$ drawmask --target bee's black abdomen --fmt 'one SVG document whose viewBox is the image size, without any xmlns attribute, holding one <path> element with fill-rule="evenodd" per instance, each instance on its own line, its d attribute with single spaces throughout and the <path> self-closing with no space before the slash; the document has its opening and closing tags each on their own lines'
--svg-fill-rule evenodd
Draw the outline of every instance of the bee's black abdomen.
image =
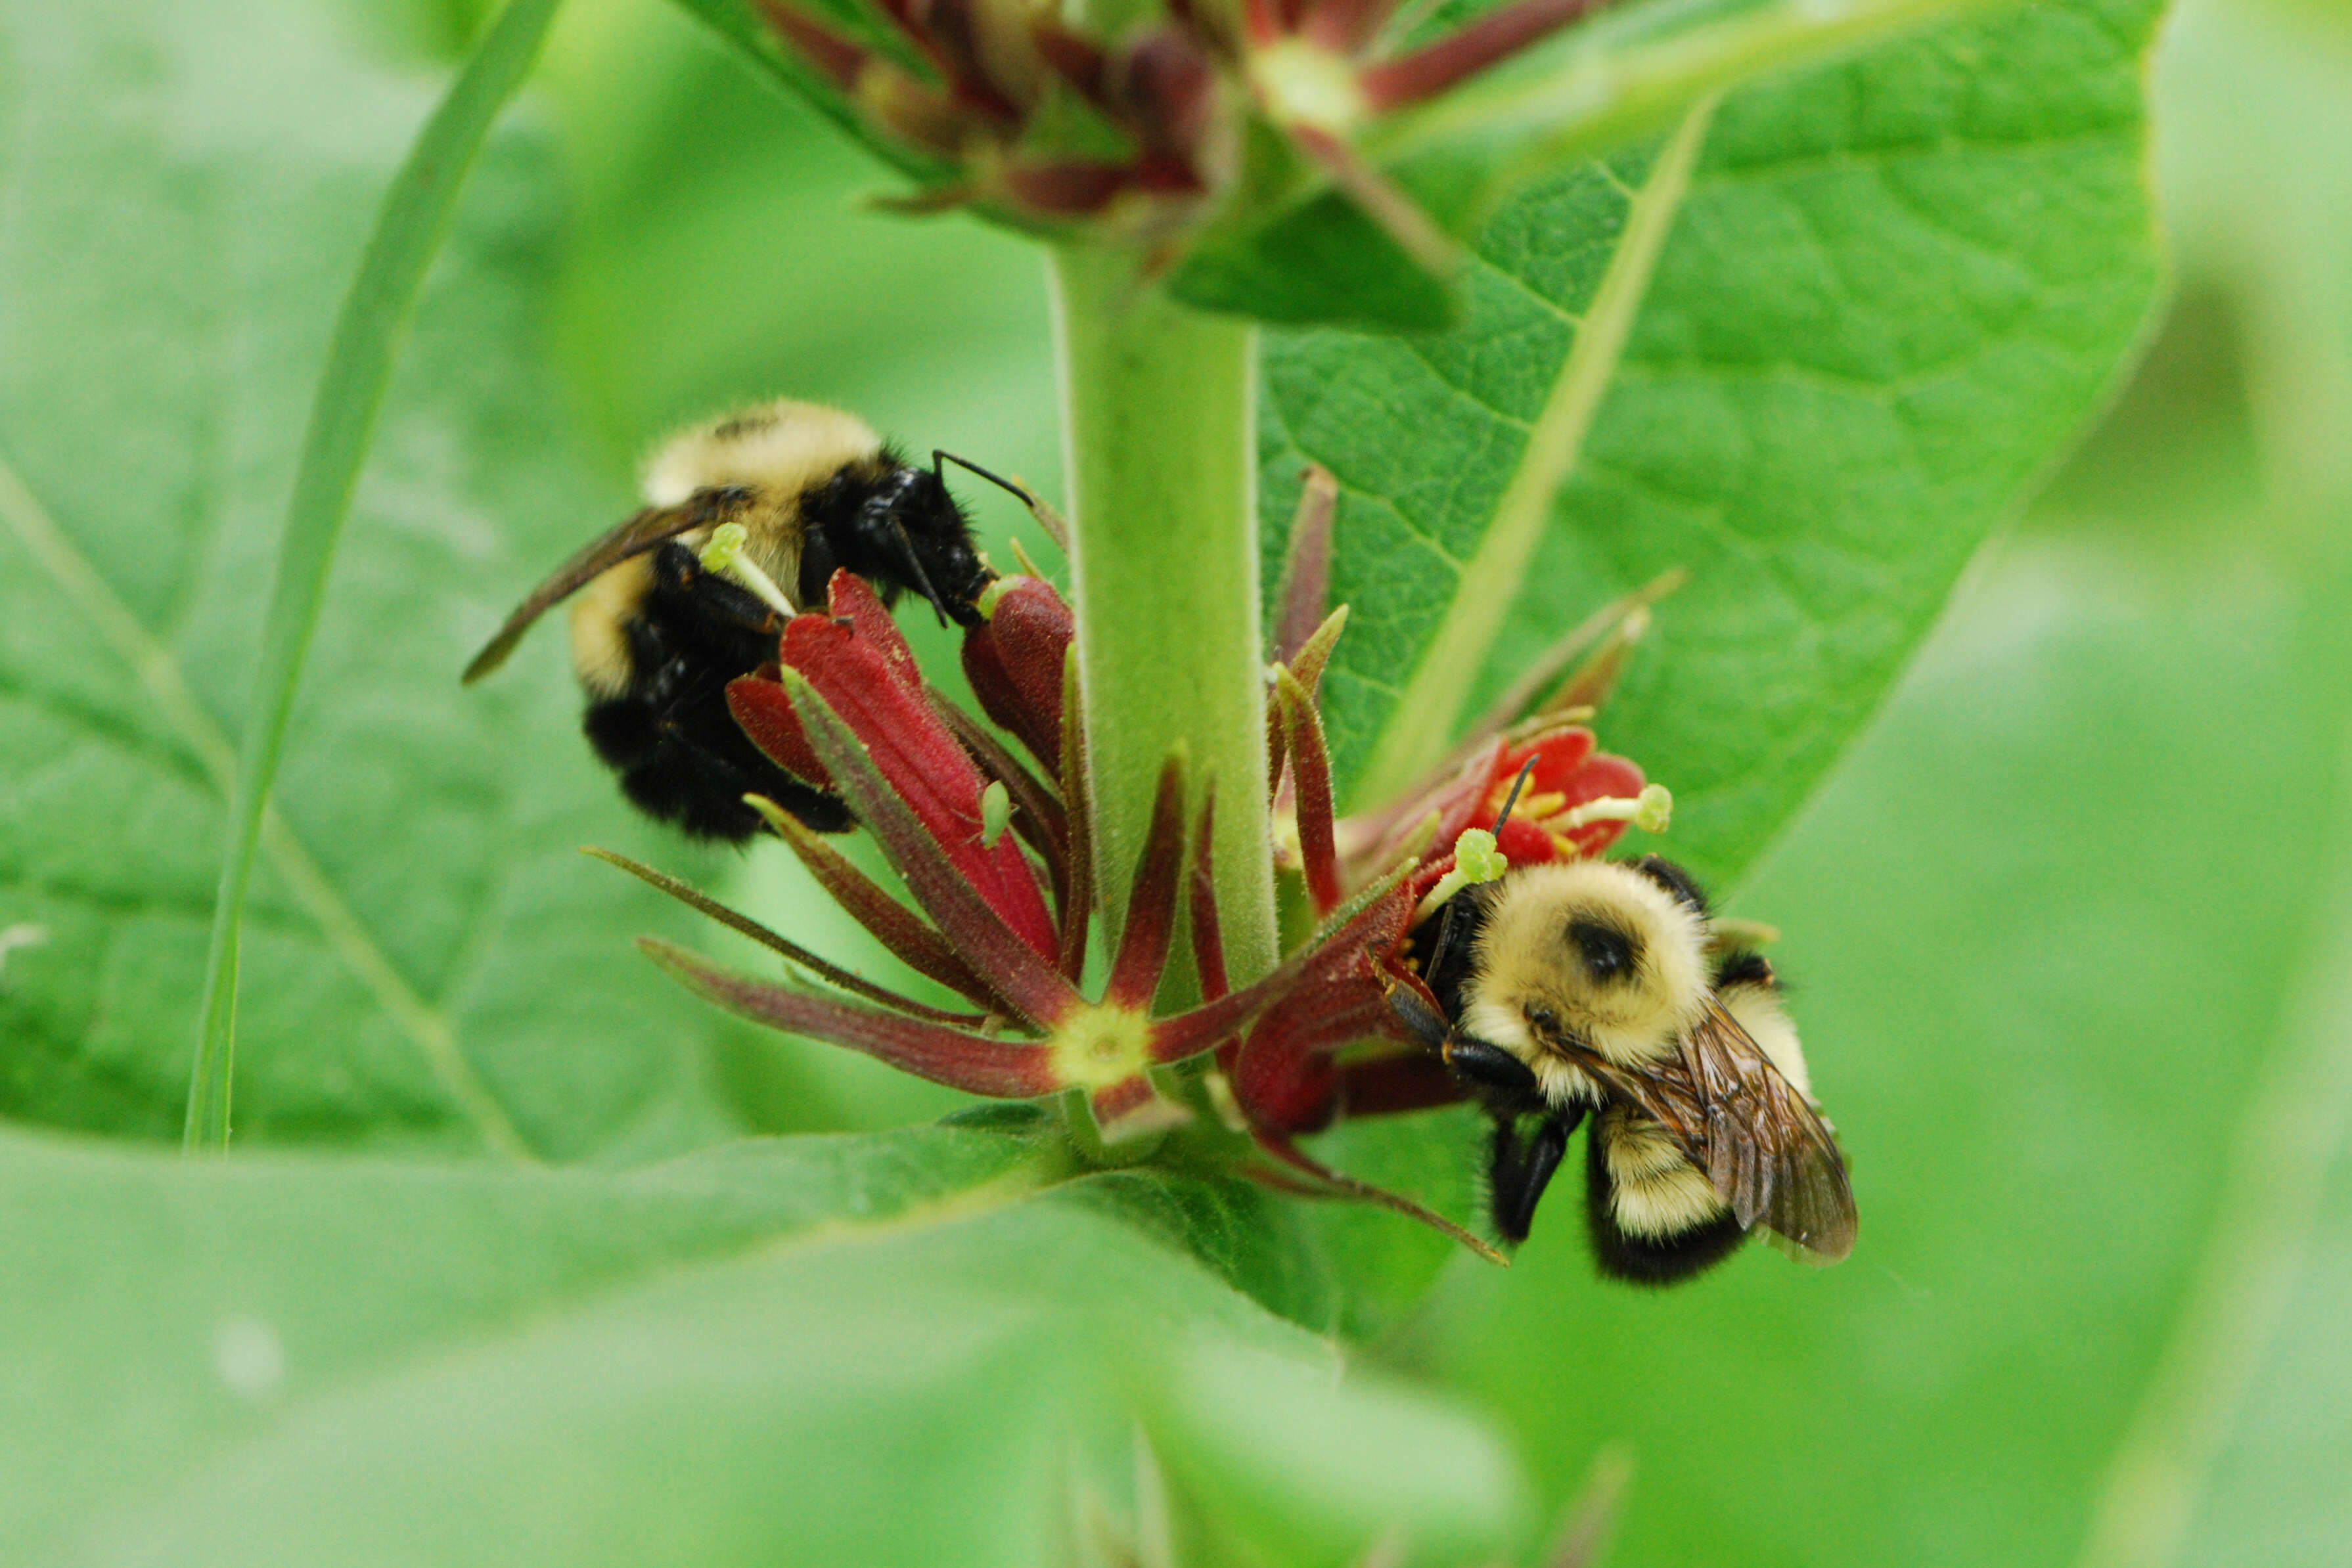
<svg viewBox="0 0 2352 1568">
<path fill-rule="evenodd" d="M 736 585 L 700 570 L 689 550 L 669 544 L 655 557 L 653 586 L 627 626 L 631 676 L 619 695 L 591 702 L 583 727 L 598 755 L 619 774 L 624 791 L 639 809 L 695 836 L 740 843 L 763 829 L 762 820 L 741 798 L 748 793 L 769 797 L 816 831 L 846 831 L 853 823 L 844 802 L 799 780 L 760 751 L 737 724 L 725 700 L 727 683 L 776 656 L 776 632 L 766 607 Z"/>
<path fill-rule="evenodd" d="M 1655 1287 L 1683 1282 L 1719 1262 L 1739 1248 L 1747 1234 L 1728 1209 L 1713 1221 L 1659 1238 L 1632 1236 L 1618 1225 L 1612 1210 L 1613 1186 L 1608 1170 L 1603 1140 L 1597 1127 L 1587 1138 L 1586 1200 L 1588 1229 L 1597 1268 L 1605 1276 L 1632 1284 Z"/>
<path fill-rule="evenodd" d="M 1662 856 L 1651 854 L 1631 863 L 1633 869 L 1659 885 L 1696 914 L 1703 917 L 1709 914 L 1709 904 L 1706 894 L 1685 870 Z"/>
<path fill-rule="evenodd" d="M 1780 988 L 1777 974 L 1770 964 L 1762 955 L 1752 950 L 1740 950 L 1724 956 L 1717 965 L 1712 983 L 1718 991 L 1740 986 L 1758 986 L 1775 990 Z"/>
<path fill-rule="evenodd" d="M 619 775 L 624 792 L 640 810 L 694 836 L 741 843 L 762 830 L 762 820 L 741 799 L 747 792 L 768 796 L 816 831 L 845 831 L 852 825 L 845 803 L 796 779 L 751 747 L 719 701 L 717 716 L 728 729 L 719 733 L 708 715 L 675 714 L 667 721 L 648 704 L 625 696 L 591 705 L 583 727 L 595 750 Z"/>
</svg>

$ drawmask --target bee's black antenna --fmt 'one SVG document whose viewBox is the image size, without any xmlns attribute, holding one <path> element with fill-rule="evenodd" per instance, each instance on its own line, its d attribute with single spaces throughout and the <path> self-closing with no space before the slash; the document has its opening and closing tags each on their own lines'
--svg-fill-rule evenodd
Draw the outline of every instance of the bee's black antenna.
<svg viewBox="0 0 2352 1568">
<path fill-rule="evenodd" d="M 1497 840 L 1509 817 L 1536 763 L 1536 758 L 1531 756 L 1519 771 L 1490 831 Z"/>
<path fill-rule="evenodd" d="M 1446 901 L 1436 942 L 1423 973 L 1433 986 L 1443 962 L 1449 955 L 1455 928 L 1459 893 Z M 1490 831 L 1498 839 L 1534 768 L 1536 759 L 1531 757 L 1519 771 Z"/>
<path fill-rule="evenodd" d="M 943 601 L 928 578 L 904 524 L 894 517 L 892 523 L 898 548 L 901 563 L 909 573 L 917 589 L 932 606 L 941 626 L 946 627 L 950 618 Z"/>
<path fill-rule="evenodd" d="M 938 449 L 934 449 L 934 476 L 943 481 L 942 462 L 952 462 L 1013 495 L 1033 510 L 1037 504 L 1036 497 L 1024 486 L 958 455 Z"/>
</svg>

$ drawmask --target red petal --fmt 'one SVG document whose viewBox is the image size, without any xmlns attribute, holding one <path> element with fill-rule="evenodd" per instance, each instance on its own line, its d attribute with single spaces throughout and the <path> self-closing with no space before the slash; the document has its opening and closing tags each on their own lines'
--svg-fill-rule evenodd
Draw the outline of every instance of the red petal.
<svg viewBox="0 0 2352 1568">
<path fill-rule="evenodd" d="M 832 789 L 832 780 L 814 751 L 782 687 L 771 666 L 761 673 L 730 681 L 726 692 L 729 707 L 738 725 L 766 756 L 793 775 L 822 789 Z"/>
<path fill-rule="evenodd" d="M 1157 1062 L 1172 1062 L 1213 1048 L 1295 994 L 1311 992 L 1320 996 L 1331 1013 L 1355 1015 L 1377 1006 L 1380 1020 L 1363 1031 L 1404 1039 L 1386 1004 L 1386 988 L 1377 964 L 1398 947 L 1418 895 L 1408 868 L 1401 868 L 1336 912 L 1313 937 L 1272 973 L 1243 989 L 1150 1026 L 1152 1057 Z"/>
<path fill-rule="evenodd" d="M 1600 7 L 1606 0 L 1517 0 L 1484 15 L 1451 35 L 1426 47 L 1365 70 L 1360 81 L 1365 95 L 1376 110 L 1383 113 L 1431 98 Z"/>
<path fill-rule="evenodd" d="M 770 948 L 793 964 L 802 967 L 835 987 L 898 1011 L 932 1021 L 969 1027 L 983 1023 L 982 1015 L 947 1012 L 888 990 L 835 965 L 755 921 L 709 898 L 690 886 L 651 867 L 612 852 L 584 846 L 582 852 L 620 868 L 710 918 Z M 976 998 L 985 1005 L 987 997 Z"/>
<path fill-rule="evenodd" d="M 866 580 L 845 570 L 836 570 L 827 584 L 828 606 L 833 619 L 848 621 L 858 637 L 883 657 L 898 683 L 919 694 L 924 684 L 911 649 L 892 615 Z"/>
<path fill-rule="evenodd" d="M 1060 217 L 1089 216 L 1106 207 L 1129 182 L 1130 172 L 1127 165 L 1100 160 L 1063 159 L 1005 165 L 1001 174 L 1003 185 L 1013 202 L 1039 214 Z"/>
<path fill-rule="evenodd" d="M 826 840 L 779 809 L 762 805 L 761 813 L 774 831 L 789 844 L 816 881 L 841 907 L 911 968 L 981 1005 L 1016 1014 L 1021 1010 L 1001 996 L 956 951 L 940 934 L 854 865 Z"/>
<path fill-rule="evenodd" d="M 1528 794 L 1540 795 L 1566 790 L 1570 779 L 1594 751 L 1595 737 L 1591 729 L 1571 726 L 1546 733 L 1508 749 L 1497 759 L 1489 785 L 1506 788 L 1531 758 L 1536 765 L 1527 788 Z"/>
<path fill-rule="evenodd" d="M 1010 834 L 986 851 L 978 842 L 977 773 L 925 705 L 919 727 L 910 724 L 904 735 L 888 729 L 856 730 L 809 681 L 796 671 L 787 673 L 787 686 L 814 746 L 835 778 L 838 789 L 898 871 L 911 893 L 961 956 L 980 970 L 994 991 L 1029 1020 L 1048 1028 L 1083 1004 L 1078 995 L 1052 966 L 1055 936 L 1035 882 Z M 953 846 L 942 842 L 882 765 L 907 771 L 906 735 L 919 736 L 926 752 L 944 744 L 972 781 L 964 798 L 971 802 L 972 833 Z M 986 880 L 971 874 L 976 865 Z"/>
<path fill-rule="evenodd" d="M 776 0 L 759 0 L 761 8 L 775 29 L 783 34 L 810 63 L 836 88 L 845 90 L 854 88 L 863 67 L 871 55 L 866 48 Z"/>
<path fill-rule="evenodd" d="M 1253 1127 L 1288 1134 L 1319 1132 L 1329 1125 L 1338 1111 L 1337 1071 L 1330 1052 L 1288 1049 L 1296 1008 L 1287 1002 L 1268 1016 L 1244 1040 L 1230 1073 L 1235 1098 Z M 1261 1040 L 1276 1042 L 1260 1047 Z"/>
<path fill-rule="evenodd" d="M 1356 54 L 1376 35 L 1393 9 L 1389 0 L 1309 0 L 1298 30 L 1302 37 L 1333 52 L 1345 55 Z"/>
<path fill-rule="evenodd" d="M 1052 1051 L 1033 1042 L 997 1040 L 934 1023 L 917 1020 L 749 978 L 712 966 L 683 949 L 654 938 L 640 938 L 638 945 L 654 961 L 689 988 L 726 1009 L 773 1028 L 862 1051 L 920 1077 L 972 1092 L 1000 1098 L 1033 1098 L 1060 1087 L 1052 1068 Z"/>
<path fill-rule="evenodd" d="M 1168 163 L 1167 175 L 1181 171 L 1186 182 L 1196 188 L 1199 182 L 1192 164 L 1216 121 L 1219 79 L 1214 67 L 1194 40 L 1174 28 L 1160 26 L 1129 41 L 1119 59 L 1116 90 L 1140 141 L 1159 156 L 1145 158 L 1144 164 Z"/>
<path fill-rule="evenodd" d="M 1284 570 L 1276 600 L 1279 609 L 1275 639 L 1275 659 L 1296 667 L 1297 654 L 1328 614 L 1331 538 L 1339 493 L 1336 478 L 1321 465 L 1307 464 L 1286 547 Z"/>
<path fill-rule="evenodd" d="M 863 745 L 883 780 L 983 899 L 1033 949 L 1050 959 L 1057 950 L 1055 930 L 1034 876 L 1013 837 L 1001 837 L 992 847 L 981 843 L 982 778 L 961 746 L 938 717 L 914 675 L 911 654 L 871 592 L 852 578 L 856 588 L 838 601 L 849 612 L 843 620 L 801 615 L 786 625 L 783 662 L 808 682 Z"/>
<path fill-rule="evenodd" d="M 1066 820 L 1066 888 L 1061 911 L 1060 972 L 1074 984 L 1085 969 L 1093 900 L 1092 840 L 1088 783 L 1086 778 L 1083 713 L 1074 650 L 1066 655 L 1061 729 L 1061 753 L 1055 768 Z"/>
<path fill-rule="evenodd" d="M 1183 770 L 1181 761 L 1171 757 L 1162 767 L 1147 838 L 1139 855 L 1119 944 L 1103 1000 L 1109 1005 L 1134 1010 L 1148 1009 L 1159 984 L 1171 942 L 1183 845 Z"/>
<path fill-rule="evenodd" d="M 1559 858 L 1559 852 L 1549 834 L 1533 821 L 1515 813 L 1497 836 L 1497 846 L 1512 866 L 1541 863 Z"/>
<path fill-rule="evenodd" d="M 1296 816 L 1306 883 L 1318 918 L 1328 915 L 1341 902 L 1334 843 L 1333 800 L 1328 752 L 1315 705 L 1295 675 L 1277 667 L 1276 685 L 1297 793 Z"/>
<path fill-rule="evenodd" d="M 1337 1088 L 1342 1114 L 1349 1117 L 1412 1112 L 1454 1103 L 1467 1097 L 1466 1092 L 1434 1053 L 1414 1051 L 1350 1064 L 1341 1069 Z"/>
</svg>

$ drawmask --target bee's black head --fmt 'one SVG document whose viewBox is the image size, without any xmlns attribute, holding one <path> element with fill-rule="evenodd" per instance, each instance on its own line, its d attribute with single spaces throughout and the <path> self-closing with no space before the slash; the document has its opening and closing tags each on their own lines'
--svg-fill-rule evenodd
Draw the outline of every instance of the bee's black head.
<svg viewBox="0 0 2352 1568">
<path fill-rule="evenodd" d="M 937 474 L 887 456 L 879 471 L 846 469 L 803 500 L 810 535 L 803 552 L 803 598 L 821 602 L 825 580 L 837 566 L 872 581 L 887 599 L 908 591 L 927 600 L 942 618 L 969 626 L 979 622 L 976 599 L 991 577 L 972 544 L 968 521 Z"/>
<path fill-rule="evenodd" d="M 976 625 L 981 618 L 974 602 L 991 578 L 972 543 L 969 521 L 938 474 L 927 469 L 909 469 L 910 480 L 900 516 L 905 528 L 907 551 L 934 591 L 927 596 L 941 614 L 965 626 Z M 920 580 L 908 584 L 921 592 Z"/>
</svg>

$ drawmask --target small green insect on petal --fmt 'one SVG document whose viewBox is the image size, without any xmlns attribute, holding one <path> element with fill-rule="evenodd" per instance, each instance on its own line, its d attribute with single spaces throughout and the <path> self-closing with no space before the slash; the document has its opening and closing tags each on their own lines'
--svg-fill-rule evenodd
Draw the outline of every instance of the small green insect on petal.
<svg viewBox="0 0 2352 1568">
<path fill-rule="evenodd" d="M 989 781 L 982 792 L 980 800 L 982 821 L 981 841 L 983 848 L 993 848 L 1009 826 L 1012 809 L 1008 789 L 1001 779 Z"/>
</svg>

